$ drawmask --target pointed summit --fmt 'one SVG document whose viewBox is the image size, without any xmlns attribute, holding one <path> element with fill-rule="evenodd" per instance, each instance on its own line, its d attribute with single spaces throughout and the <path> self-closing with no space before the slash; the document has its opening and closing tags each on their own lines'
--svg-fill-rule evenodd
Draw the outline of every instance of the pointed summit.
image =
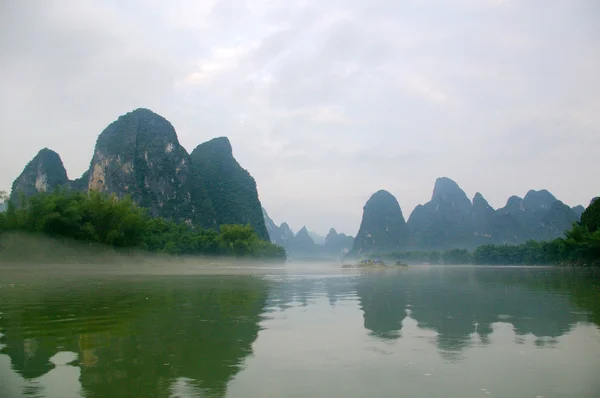
<svg viewBox="0 0 600 398">
<path fill-rule="evenodd" d="M 223 136 L 224 137 L 220 137 L 214 138 L 208 141 L 197 146 L 192 153 L 193 157 L 196 150 L 209 151 L 215 152 L 221 156 L 233 156 L 233 152 L 231 144 L 228 138 Z"/>
<path fill-rule="evenodd" d="M 464 193 L 457 183 L 449 178 L 445 177 L 441 177 L 436 179 L 432 196 L 432 200 L 437 197 L 444 195 L 453 195 L 451 194 L 459 195 Z"/>
<path fill-rule="evenodd" d="M 489 205 L 487 201 L 480 192 L 477 192 L 474 196 L 474 197 L 472 201 L 474 206 L 477 202 L 478 205 L 486 206 L 490 206 Z"/>
<path fill-rule="evenodd" d="M 548 191 L 544 189 L 538 191 L 532 190 L 528 191 L 523 200 L 523 205 L 525 210 L 538 211 L 545 211 L 549 210 L 553 203 L 557 201 L 556 197 Z"/>
<path fill-rule="evenodd" d="M 585 210 L 585 209 L 582 205 L 578 205 L 573 207 L 572 208 L 572 209 L 575 213 L 577 216 L 579 220 L 581 216 Z"/>
<path fill-rule="evenodd" d="M 291 253 L 294 254 L 317 253 L 317 246 L 313 240 L 310 236 L 306 226 L 303 226 L 294 237 L 291 243 Z"/>
<path fill-rule="evenodd" d="M 302 226 L 302 227 L 298 232 L 296 235 L 296 236 L 301 235 L 305 235 L 309 237 L 310 237 L 309 233 L 306 226 Z"/>
<path fill-rule="evenodd" d="M 520 211 L 524 211 L 525 209 L 524 205 L 524 201 L 521 197 L 514 195 L 510 197 L 509 198 L 504 208 L 498 210 L 498 211 L 502 211 L 507 213 Z"/>
<path fill-rule="evenodd" d="M 179 222 L 185 222 L 211 228 L 217 227 L 214 209 L 203 185 L 197 178 L 192 166 L 190 157 L 186 151 L 179 143 L 175 130 L 169 121 L 148 109 L 140 108 L 119 117 L 103 130 L 97 140 L 93 158 L 86 174 L 87 180 L 86 189 L 116 194 L 120 197 L 128 194 L 142 207 L 147 208 L 151 216 L 159 216 Z"/>
<path fill-rule="evenodd" d="M 47 192 L 51 191 L 56 187 L 67 186 L 69 181 L 62 161 L 59 155 L 54 151 L 47 148 L 43 148 L 36 155 L 26 166 L 18 178 L 13 182 L 11 196 L 11 201 L 17 205 L 19 194 L 22 193 L 27 197 L 35 194 L 39 192 Z"/>
<path fill-rule="evenodd" d="M 281 245 L 281 240 L 279 236 L 279 229 L 272 219 L 269 216 L 266 210 L 261 205 L 261 208 L 266 229 L 269 236 L 270 241 L 277 244 Z"/>
<path fill-rule="evenodd" d="M 262 211 L 255 180 L 234 158 L 230 141 L 225 137 L 218 137 L 197 146 L 190 155 L 193 166 L 204 185 L 215 210 L 217 225 L 230 224 L 250 224 L 261 239 L 269 240 L 269 236 Z"/>
<path fill-rule="evenodd" d="M 494 225 L 496 217 L 496 213 L 481 193 L 477 192 L 473 198 L 472 217 L 473 239 L 476 245 L 487 244 L 492 242 L 494 231 Z"/>
<path fill-rule="evenodd" d="M 381 252 L 400 250 L 408 244 L 408 231 L 399 203 L 393 195 L 384 190 L 380 190 L 371 196 L 363 208 L 363 215 L 359 231 L 354 241 L 354 251 L 358 253 Z"/>
<path fill-rule="evenodd" d="M 408 224 L 411 234 L 411 241 L 413 246 L 430 250 L 444 249 L 458 247 L 468 247 L 471 241 L 472 231 L 471 221 L 472 217 L 472 203 L 461 188 L 452 180 L 446 177 L 436 179 L 431 201 L 421 206 L 417 206 L 409 217 Z"/>
<path fill-rule="evenodd" d="M 495 210 L 491 207 L 487 201 L 483 196 L 481 193 L 477 192 L 474 197 L 472 203 L 473 201 L 473 206 L 472 204 L 474 214 L 491 214 L 495 213 Z"/>
<path fill-rule="evenodd" d="M 338 234 L 334 228 L 331 228 L 328 233 L 325 240 L 324 247 L 326 252 L 332 254 L 338 255 L 341 253 L 346 253 L 352 250 L 354 238 L 346 235 L 342 233 Z"/>
</svg>

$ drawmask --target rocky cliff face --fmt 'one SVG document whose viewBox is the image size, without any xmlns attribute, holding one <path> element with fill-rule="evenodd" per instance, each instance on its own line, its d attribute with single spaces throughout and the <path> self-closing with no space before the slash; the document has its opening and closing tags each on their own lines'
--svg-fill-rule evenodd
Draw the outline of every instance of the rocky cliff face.
<svg viewBox="0 0 600 398">
<path fill-rule="evenodd" d="M 523 200 L 523 207 L 525 211 L 547 211 L 558 200 L 548 191 L 544 189 L 542 190 L 532 190 L 528 191 Z"/>
<path fill-rule="evenodd" d="M 56 187 L 66 187 L 69 182 L 63 163 L 59 155 L 55 152 L 45 147 L 28 163 L 18 178 L 13 182 L 11 196 L 11 201 L 17 205 L 19 202 L 19 194 L 23 193 L 26 197 L 40 192 L 50 192 Z"/>
<path fill-rule="evenodd" d="M 494 226 L 494 230 L 493 241 L 490 243 L 498 243 L 515 244 L 520 242 L 525 233 L 522 220 L 523 220 L 525 210 L 523 200 L 521 197 L 515 196 L 511 196 L 504 207 L 496 210 L 496 218 Z"/>
<path fill-rule="evenodd" d="M 523 199 L 517 196 L 513 196 L 508 199 L 506 206 L 496 211 L 497 217 L 495 227 L 494 243 L 505 243 L 509 244 L 522 243 L 528 240 L 549 240 L 562 236 L 563 232 L 571 227 L 572 223 L 580 219 L 575 211 L 558 200 L 547 190 L 530 190 Z"/>
<path fill-rule="evenodd" d="M 286 247 L 285 245 L 290 245 L 295 235 L 289 226 L 286 222 L 283 222 L 280 226 L 279 228 L 280 232 L 280 236 L 284 245 L 284 247 Z"/>
<path fill-rule="evenodd" d="M 304 225 L 294 237 L 291 243 L 290 250 L 290 254 L 308 254 L 306 255 L 315 254 L 319 254 L 320 248 L 318 247 L 310 236 L 306 227 Z"/>
<path fill-rule="evenodd" d="M 198 146 L 191 157 L 180 144 L 174 128 L 165 118 L 147 109 L 137 109 L 120 117 L 106 128 L 98 137 L 90 167 L 81 178 L 69 182 L 59 155 L 45 148 L 29 163 L 13 185 L 12 195 L 16 197 L 20 191 L 27 196 L 61 186 L 80 191 L 95 190 L 121 196 L 129 195 L 152 215 L 207 228 L 216 228 L 223 224 L 251 224 L 263 240 L 268 238 L 254 179 L 235 161 L 229 141 L 222 137 Z"/>
<path fill-rule="evenodd" d="M 320 245 L 324 245 L 325 243 L 326 237 L 321 235 L 316 232 L 309 230 L 308 229 L 308 233 L 315 243 L 316 244 Z"/>
<path fill-rule="evenodd" d="M 231 144 L 226 137 L 219 137 L 197 146 L 191 154 L 193 165 L 204 185 L 215 210 L 218 225 L 229 224 L 250 224 L 261 238 L 265 240 L 269 239 L 259 199 L 255 180 L 246 170 L 242 168 L 233 156 Z"/>
<path fill-rule="evenodd" d="M 540 231 L 546 239 L 552 239 L 556 237 L 562 236 L 565 230 L 570 229 L 575 222 L 579 221 L 580 218 L 575 211 L 559 200 L 555 200 L 549 207 L 547 212 L 542 216 L 538 227 Z"/>
<path fill-rule="evenodd" d="M 353 250 L 356 254 L 378 252 L 387 252 L 401 250 L 408 245 L 409 237 L 408 229 L 399 204 L 395 197 L 385 190 L 380 190 L 371 196 L 363 208 L 363 215 L 360 227 L 353 245 Z"/>
<path fill-rule="evenodd" d="M 411 246 L 423 249 L 439 249 L 466 246 L 473 237 L 472 217 L 472 204 L 464 192 L 454 181 L 444 177 L 436 180 L 431 200 L 423 206 L 417 206 L 409 218 L 408 225 L 411 235 Z"/>
<path fill-rule="evenodd" d="M 279 228 L 275 223 L 270 217 L 265 209 L 261 205 L 261 208 L 264 220 L 265 227 L 266 227 L 269 238 L 270 241 L 281 246 L 281 244 L 279 238 Z"/>
<path fill-rule="evenodd" d="M 489 204 L 479 191 L 473 198 L 472 215 L 471 224 L 473 231 L 473 239 L 477 245 L 490 243 L 495 233 L 496 213 L 494 209 Z"/>
<path fill-rule="evenodd" d="M 180 144 L 173 126 L 161 116 L 146 109 L 138 109 L 120 117 L 103 131 L 98 138 L 88 173 L 87 189 L 110 193 L 114 193 L 118 196 L 130 195 L 139 205 L 148 209 L 151 215 L 208 227 L 218 227 L 215 211 L 204 186 L 192 168 L 191 158 Z"/>
<path fill-rule="evenodd" d="M 577 206 L 572 207 L 573 212 L 574 211 L 578 218 L 582 218 L 581 217 L 585 210 L 585 207 L 581 205 L 577 205 Z"/>
<path fill-rule="evenodd" d="M 353 249 L 354 239 L 353 237 L 342 233 L 338 234 L 334 228 L 331 228 L 326 237 L 323 245 L 326 252 L 338 256 L 347 253 Z"/>
</svg>

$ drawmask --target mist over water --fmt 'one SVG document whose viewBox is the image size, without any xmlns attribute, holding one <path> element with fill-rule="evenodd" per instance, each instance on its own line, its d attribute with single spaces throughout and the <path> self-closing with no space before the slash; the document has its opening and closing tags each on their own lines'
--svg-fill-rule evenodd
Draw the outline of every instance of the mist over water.
<svg viewBox="0 0 600 398">
<path fill-rule="evenodd" d="M 218 262 L 185 260 L 166 264 L 150 261 L 143 264 L 79 265 L 81 272 L 73 273 L 78 264 L 0 266 L 0 396 L 115 397 L 147 396 L 158 397 L 216 397 L 313 396 L 350 397 L 406 395 L 416 397 L 597 397 L 600 389 L 597 373 L 600 363 L 600 303 L 597 274 L 586 270 L 522 267 L 414 267 L 384 270 L 342 269 L 339 263 L 297 262 L 281 265 L 251 263 L 222 259 Z"/>
</svg>

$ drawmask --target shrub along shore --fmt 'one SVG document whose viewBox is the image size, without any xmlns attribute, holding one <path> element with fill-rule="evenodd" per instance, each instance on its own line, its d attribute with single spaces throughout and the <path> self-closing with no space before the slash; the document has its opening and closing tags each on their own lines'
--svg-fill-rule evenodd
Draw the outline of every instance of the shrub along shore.
<svg viewBox="0 0 600 398">
<path fill-rule="evenodd" d="M 231 256 L 262 259 L 285 260 L 286 254 L 284 249 L 267 241 L 261 240 L 250 225 L 221 225 L 218 231 L 205 229 L 160 218 L 150 217 L 145 209 L 138 206 L 128 197 L 119 199 L 114 195 L 108 195 L 93 191 L 88 194 L 64 190 L 57 190 L 51 193 L 40 193 L 26 198 L 22 197 L 18 207 L 9 201 L 6 212 L 0 214 L 0 234 L 15 232 L 46 235 L 52 238 L 61 238 L 89 243 L 105 245 L 120 249 L 135 249 L 149 252 L 185 255 Z"/>
</svg>

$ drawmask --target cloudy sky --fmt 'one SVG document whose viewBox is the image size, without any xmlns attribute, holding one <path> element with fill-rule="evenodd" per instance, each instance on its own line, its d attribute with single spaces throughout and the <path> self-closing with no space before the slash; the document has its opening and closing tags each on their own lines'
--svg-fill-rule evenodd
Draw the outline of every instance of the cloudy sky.
<svg viewBox="0 0 600 398">
<path fill-rule="evenodd" d="M 436 177 L 446 176 L 455 180 L 471 198 L 479 190 L 495 208 L 503 206 L 509 196 L 545 187 L 569 205 L 584 204 L 600 193 L 600 5 L 597 0 L 231 0 L 28 1 L 0 1 L 0 189 L 8 190 L 27 162 L 44 146 L 59 152 L 71 179 L 78 177 L 88 168 L 97 135 L 118 116 L 139 107 L 148 107 L 173 122 L 183 146 L 190 152 L 197 144 L 216 136 L 229 136 L 237 159 L 256 178 L 262 203 L 276 222 L 288 221 L 296 231 L 304 224 L 322 234 L 331 227 L 355 235 L 366 199 L 378 189 L 387 189 L 397 197 L 407 219 L 414 206 L 429 200 Z"/>
</svg>

